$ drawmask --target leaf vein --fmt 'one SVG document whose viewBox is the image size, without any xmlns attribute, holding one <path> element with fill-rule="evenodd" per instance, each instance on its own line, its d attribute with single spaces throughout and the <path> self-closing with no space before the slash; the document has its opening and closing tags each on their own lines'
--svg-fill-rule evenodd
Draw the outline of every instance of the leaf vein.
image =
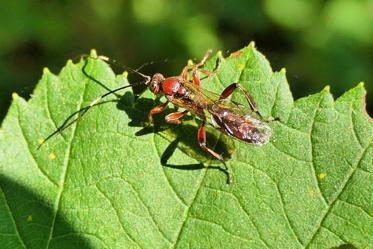
<svg viewBox="0 0 373 249">
<path fill-rule="evenodd" d="M 161 170 L 165 179 L 168 184 L 168 185 L 171 189 L 171 191 L 172 191 L 183 206 L 187 206 L 187 204 L 181 197 L 177 192 L 174 187 L 171 183 L 168 177 L 162 164 L 160 165 L 162 170 Z M 154 145 L 158 156 L 161 161 L 161 156 L 156 145 L 155 139 L 155 135 L 154 133 L 152 137 L 153 143 Z"/>
<path fill-rule="evenodd" d="M 354 123 L 355 118 L 354 120 L 355 115 L 353 110 L 351 106 L 351 109 L 350 116 L 352 128 L 355 139 L 356 139 L 362 149 L 364 147 L 363 144 L 363 143 L 358 135 L 356 128 L 356 125 L 354 125 L 355 121 Z"/>
<path fill-rule="evenodd" d="M 236 200 L 240 207 L 244 212 L 248 218 L 251 222 L 254 227 L 255 227 L 258 234 L 259 238 L 267 248 L 271 248 L 271 246 L 267 244 L 267 243 L 262 236 L 262 235 L 259 228 L 258 229 L 258 225 L 254 222 L 254 218 L 251 218 L 251 217 L 250 213 L 246 210 L 241 202 L 237 196 L 232 193 L 233 196 Z"/>
<path fill-rule="evenodd" d="M 299 235 L 295 232 L 294 225 L 290 220 L 287 212 L 285 206 L 283 199 L 283 196 L 277 183 L 273 180 L 272 180 L 274 183 L 276 187 L 276 189 L 279 195 L 281 203 L 282 210 L 284 215 L 285 219 L 287 222 L 289 226 L 291 231 L 292 231 L 293 235 L 296 239 L 299 244 L 303 246 L 304 245 L 301 241 Z"/>
<path fill-rule="evenodd" d="M 49 97 L 49 76 L 47 76 L 46 84 L 45 89 L 45 103 L 46 107 L 45 107 L 47 114 L 48 118 L 51 122 L 53 125 L 55 131 L 56 129 L 57 131 L 58 127 L 55 121 L 52 116 L 52 113 L 50 111 L 50 107 L 49 100 L 48 95 Z M 64 136 L 62 132 L 59 133 L 65 142 L 67 142 L 67 140 Z"/>
<path fill-rule="evenodd" d="M 357 208 L 363 212 L 371 218 L 373 219 L 373 215 L 371 214 L 362 207 L 354 203 L 351 203 L 346 200 L 339 199 L 338 201 L 343 202 L 347 204 L 356 208 Z"/>
<path fill-rule="evenodd" d="M 27 248 L 22 238 L 18 229 L 18 227 L 13 215 L 13 214 L 9 206 L 7 199 L 1 185 L 0 183 L 0 191 L 2 194 L 4 200 L 5 206 L 9 214 L 15 229 L 15 234 L 12 235 L 17 236 L 20 242 L 23 247 L 23 248 Z"/>
<path fill-rule="evenodd" d="M 175 241 L 172 246 L 172 248 L 176 248 L 176 247 L 178 243 L 182 233 L 185 226 L 185 224 L 188 218 L 189 211 L 197 197 L 200 191 L 202 184 L 207 173 L 207 169 L 208 168 L 204 169 L 204 172 L 198 187 L 197 190 L 196 194 L 192 200 L 190 204 L 186 209 L 185 212 L 185 216 L 181 224 L 180 229 L 177 234 L 176 237 Z"/>
<path fill-rule="evenodd" d="M 199 194 L 203 183 L 207 174 L 208 167 L 202 170 L 204 170 L 203 177 L 202 175 L 201 180 L 197 188 L 196 194 L 195 195 L 190 204 L 186 209 L 185 214 L 185 216 L 181 224 L 180 229 L 177 234 L 176 237 L 176 239 L 172 246 L 172 248 L 176 248 L 182 233 L 185 226 L 185 224 L 188 218 L 189 211 L 193 204 Z M 215 148 L 218 143 L 218 142 L 222 135 L 220 133 L 219 136 L 214 145 L 212 148 L 213 149 Z"/>
<path fill-rule="evenodd" d="M 57 187 L 58 187 L 58 184 L 55 182 L 53 180 L 42 167 L 40 167 L 38 163 L 34 154 L 33 154 L 31 149 L 30 146 L 31 143 L 27 143 L 29 142 L 27 141 L 23 127 L 22 123 L 21 125 L 20 114 L 21 113 L 17 104 L 17 119 L 20 130 L 22 134 L 22 136 L 21 136 L 25 142 L 27 150 L 29 153 L 32 159 L 32 160 L 41 174 L 42 175 L 51 183 Z"/>
<path fill-rule="evenodd" d="M 276 102 L 278 98 L 279 90 L 280 82 L 278 82 L 275 89 L 276 89 L 275 92 L 274 99 L 270 109 L 271 111 L 271 115 L 273 118 L 273 110 L 275 106 Z M 274 74 L 271 75 L 271 79 L 272 81 L 274 77 L 273 76 Z"/>
<path fill-rule="evenodd" d="M 154 225 L 157 229 L 158 231 L 164 238 L 168 243 L 172 243 L 170 239 L 168 238 L 164 232 L 156 222 L 151 212 L 150 211 L 149 207 L 145 204 L 144 200 L 141 198 L 139 194 L 135 189 L 131 183 L 122 178 L 119 179 L 123 180 L 126 184 L 127 183 L 129 187 L 130 187 L 147 211 L 148 215 L 149 215 L 150 219 Z"/>
<path fill-rule="evenodd" d="M 342 236 L 337 234 L 329 228 L 324 226 L 320 227 L 328 231 L 334 235 L 343 242 L 346 243 L 347 243 L 349 242 L 345 240 L 341 237 Z"/>
<path fill-rule="evenodd" d="M 294 226 L 290 220 L 286 211 L 282 195 L 278 186 L 277 182 L 269 176 L 267 172 L 266 172 L 261 169 L 257 168 L 247 162 L 236 160 L 242 163 L 247 165 L 255 170 L 256 170 L 263 173 L 265 175 L 270 179 L 276 188 L 276 192 L 277 192 L 280 199 L 282 209 L 284 217 L 289 226 L 291 231 L 292 231 L 293 235 L 301 246 L 304 243 L 301 243 L 300 239 L 296 233 L 294 229 Z"/>
<path fill-rule="evenodd" d="M 71 236 L 82 236 L 93 237 L 97 239 L 103 244 L 105 248 L 109 248 L 107 244 L 106 244 L 102 238 L 101 238 L 96 234 L 84 232 L 69 232 L 71 233 L 62 234 L 54 237 L 54 239 L 62 239 Z"/>
<path fill-rule="evenodd" d="M 228 230 L 222 225 L 220 224 L 209 220 L 203 219 L 199 217 L 195 217 L 189 216 L 190 219 L 192 219 L 206 223 L 212 224 L 214 226 L 220 227 L 224 232 L 237 239 L 248 241 L 252 241 L 254 239 L 239 236 L 239 235 L 234 234 Z"/>
<path fill-rule="evenodd" d="M 321 190 L 320 184 L 318 180 L 316 172 L 315 155 L 315 151 L 313 139 L 312 139 L 316 121 L 315 122 L 316 116 L 317 114 L 321 104 L 323 95 L 321 95 L 313 116 L 311 128 L 309 136 L 309 138 L 311 145 L 311 166 L 310 168 L 312 172 L 313 178 L 314 181 L 318 191 L 319 192 L 324 203 L 328 206 L 328 204 L 324 195 L 322 191 Z"/>
<path fill-rule="evenodd" d="M 304 159 L 298 158 L 294 156 L 287 152 L 283 151 L 277 147 L 273 141 L 270 141 L 270 143 L 275 149 L 281 153 L 283 153 L 283 154 L 288 156 L 298 161 L 309 163 L 310 163 L 312 162 Z"/>
<path fill-rule="evenodd" d="M 345 179 L 341 186 L 341 188 L 336 194 L 334 198 L 330 203 L 330 204 L 326 210 L 324 212 L 320 221 L 316 227 L 315 231 L 314 231 L 312 236 L 309 241 L 305 244 L 305 248 L 309 247 L 309 246 L 318 233 L 329 212 L 331 209 L 335 204 L 338 199 L 343 192 L 351 178 L 352 178 L 365 154 L 369 147 L 369 144 L 368 144 L 361 154 L 357 161 L 355 168 L 352 170 L 350 172 Z"/>
<path fill-rule="evenodd" d="M 95 184 L 95 185 L 97 189 L 102 195 L 107 200 L 114 211 L 118 221 L 121 227 L 123 232 L 127 235 L 129 239 L 139 247 L 142 248 L 138 242 L 131 236 L 129 232 L 126 231 L 124 226 L 123 223 L 122 223 L 117 210 L 114 206 L 114 205 L 108 196 L 102 191 L 98 185 L 99 184 Z"/>
<path fill-rule="evenodd" d="M 60 201 L 62 197 L 62 192 L 63 194 L 65 180 L 70 161 L 70 157 L 72 149 L 72 145 L 75 138 L 76 131 L 79 124 L 78 122 L 76 125 L 72 127 L 73 131 L 72 130 L 72 135 L 69 142 L 68 141 L 64 160 L 62 170 L 60 185 L 60 189 L 58 193 L 57 194 L 56 200 L 54 205 L 53 216 L 50 232 L 48 239 L 46 248 L 49 248 L 50 243 L 53 237 L 53 233 L 58 210 L 59 210 Z M 76 109 L 78 110 L 81 109 L 87 89 L 87 85 L 88 83 L 87 80 L 84 84 L 84 88 L 80 97 L 80 99 Z M 71 74 L 72 79 L 75 81 L 73 74 Z"/>
</svg>

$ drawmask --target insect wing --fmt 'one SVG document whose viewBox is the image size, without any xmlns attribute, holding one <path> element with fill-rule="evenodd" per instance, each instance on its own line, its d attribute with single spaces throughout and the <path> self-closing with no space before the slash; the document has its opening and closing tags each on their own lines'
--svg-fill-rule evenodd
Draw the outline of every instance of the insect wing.
<svg viewBox="0 0 373 249">
<path fill-rule="evenodd" d="M 195 101 L 203 101 L 212 105 L 212 104 L 220 106 L 222 108 L 226 108 L 238 114 L 243 115 L 252 114 L 253 112 L 250 107 L 237 102 L 226 98 L 224 99 L 220 99 L 220 95 L 204 88 L 195 86 L 193 83 L 187 82 L 183 84 L 185 85 L 185 87 L 191 91 L 195 97 L 194 98 Z"/>
<path fill-rule="evenodd" d="M 193 93 L 195 101 L 204 101 L 209 104 L 208 111 L 211 116 L 206 119 L 215 126 L 220 127 L 223 132 L 240 140 L 258 145 L 266 144 L 271 136 L 272 131 L 268 123 L 262 120 L 257 113 L 252 110 L 249 105 L 244 105 L 226 98 L 224 99 L 220 99 L 220 95 L 205 89 L 196 86 L 191 83 L 187 83 L 187 88 Z"/>
</svg>

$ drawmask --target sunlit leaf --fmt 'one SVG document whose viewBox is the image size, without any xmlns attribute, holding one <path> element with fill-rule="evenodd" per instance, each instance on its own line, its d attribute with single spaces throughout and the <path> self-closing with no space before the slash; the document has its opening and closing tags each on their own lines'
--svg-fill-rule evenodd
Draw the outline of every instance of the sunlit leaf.
<svg viewBox="0 0 373 249">
<path fill-rule="evenodd" d="M 103 87 L 88 78 L 82 71 L 85 61 L 75 64 L 70 61 L 57 76 L 46 69 L 31 99 L 27 102 L 16 95 L 0 130 L 0 237 L 1 248 L 270 248 L 328 248 L 351 245 L 361 249 L 373 245 L 373 148 L 372 144 L 373 130 L 372 122 L 366 113 L 364 99 L 366 93 L 361 83 L 334 101 L 328 87 L 316 94 L 293 101 L 284 70 L 273 72 L 267 60 L 251 45 L 219 61 L 215 74 L 203 80 L 203 86 L 218 93 L 232 82 L 241 82 L 253 96 L 262 115 L 266 118 L 274 117 L 280 119 L 271 123 L 273 134 L 270 144 L 260 147 L 233 140 L 210 128 L 207 139 L 210 146 L 229 158 L 227 163 L 233 171 L 234 183 L 226 185 L 226 175 L 216 168 L 223 166 L 200 150 L 196 138 L 197 124 L 192 116 L 187 116 L 184 124 L 178 126 L 165 124 L 160 114 L 153 129 L 146 126 L 147 111 L 157 103 L 148 91 L 137 99 L 130 90 L 121 93 L 122 97 L 112 96 L 109 102 L 94 107 L 76 124 L 50 140 L 38 151 L 38 144 L 70 115 L 106 91 Z M 112 89 L 127 84 L 126 75 L 115 75 L 107 64 L 100 60 L 90 59 L 87 65 L 87 74 Z M 205 67 L 212 69 L 219 56 L 214 56 Z M 243 100 L 239 95 L 235 95 L 236 100 Z"/>
</svg>

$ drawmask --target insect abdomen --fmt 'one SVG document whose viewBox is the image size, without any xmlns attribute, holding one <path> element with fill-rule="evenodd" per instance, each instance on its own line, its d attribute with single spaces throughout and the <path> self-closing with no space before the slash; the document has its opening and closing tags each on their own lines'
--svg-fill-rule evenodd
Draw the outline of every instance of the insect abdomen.
<svg viewBox="0 0 373 249">
<path fill-rule="evenodd" d="M 268 124 L 260 120 L 249 115 L 242 116 L 242 115 L 232 112 L 230 110 L 223 108 L 218 108 L 220 109 L 217 113 L 216 111 L 210 112 L 213 125 L 218 126 L 222 132 L 228 135 L 249 143 L 252 143 L 256 145 L 263 145 L 267 143 L 272 134 L 272 130 Z"/>
</svg>

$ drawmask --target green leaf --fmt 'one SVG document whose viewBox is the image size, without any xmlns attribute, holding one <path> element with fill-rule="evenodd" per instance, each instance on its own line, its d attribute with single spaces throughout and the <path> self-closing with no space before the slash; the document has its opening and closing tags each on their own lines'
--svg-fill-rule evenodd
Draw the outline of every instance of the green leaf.
<svg viewBox="0 0 373 249">
<path fill-rule="evenodd" d="M 197 125 L 193 117 L 187 116 L 184 124 L 178 126 L 165 124 L 162 115 L 158 115 L 154 129 L 146 127 L 146 112 L 157 103 L 148 91 L 137 99 L 130 90 L 123 92 L 123 97 L 112 96 L 109 102 L 92 108 L 79 122 L 47 142 L 41 149 L 37 150 L 40 140 L 52 132 L 71 114 L 105 92 L 104 88 L 88 78 L 82 71 L 84 61 L 74 65 L 70 60 L 57 77 L 46 69 L 32 97 L 28 102 L 16 95 L 0 131 L 0 239 L 2 248 L 264 248 L 331 248 L 349 245 L 365 249 L 373 244 L 373 124 L 364 109 L 365 90 L 362 83 L 334 101 L 327 87 L 319 93 L 293 101 L 284 70 L 273 72 L 267 60 L 251 45 L 224 59 L 218 53 L 205 66 L 211 70 L 220 56 L 220 62 L 215 74 L 203 81 L 203 86 L 218 93 L 232 82 L 240 82 L 253 96 L 263 117 L 280 119 L 271 123 L 273 135 L 269 144 L 259 147 L 231 139 L 210 128 L 207 139 L 210 147 L 230 158 L 227 162 L 233 172 L 234 184 L 226 185 L 226 175 L 215 168 L 223 166 L 201 151 L 196 140 Z M 111 89 L 128 84 L 125 74 L 116 76 L 103 61 L 90 59 L 87 66 L 87 73 Z M 242 96 L 235 94 L 235 98 L 242 101 Z"/>
</svg>

